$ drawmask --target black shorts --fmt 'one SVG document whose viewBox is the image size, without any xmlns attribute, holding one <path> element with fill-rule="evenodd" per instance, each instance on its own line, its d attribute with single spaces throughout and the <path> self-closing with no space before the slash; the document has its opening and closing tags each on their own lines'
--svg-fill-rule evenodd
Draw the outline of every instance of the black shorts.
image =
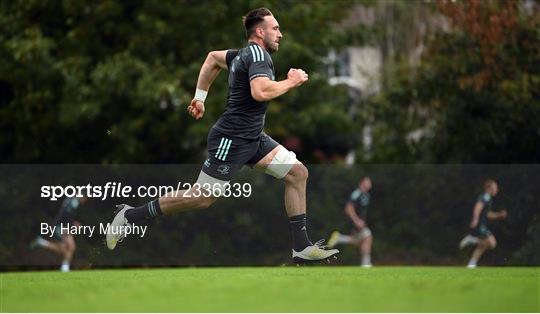
<svg viewBox="0 0 540 314">
<path fill-rule="evenodd" d="M 279 145 L 276 141 L 266 134 L 263 131 L 258 138 L 254 140 L 248 140 L 226 135 L 212 127 L 209 133 L 207 140 L 207 149 L 208 155 L 202 167 L 202 171 L 208 175 L 215 178 L 226 181 L 230 181 L 234 176 L 244 165 L 253 166 L 276 147 Z"/>
<path fill-rule="evenodd" d="M 69 225 L 73 225 L 75 221 L 71 220 L 65 220 L 67 221 L 59 222 L 54 224 L 55 227 L 53 237 L 57 239 L 58 240 L 63 241 L 66 236 L 72 236 L 65 231 L 62 231 L 61 226 L 65 227 Z"/>
<path fill-rule="evenodd" d="M 53 225 L 56 226 L 54 234 L 54 237 L 58 239 L 58 240 L 62 240 L 61 226 L 73 225 L 74 221 L 73 217 L 69 214 L 64 211 L 61 210 L 57 215 L 54 220 Z"/>
<path fill-rule="evenodd" d="M 476 227 L 470 231 L 470 235 L 483 239 L 485 239 L 491 235 L 492 235 L 491 231 L 488 229 L 486 225 L 482 224 L 478 224 L 477 227 Z"/>
</svg>

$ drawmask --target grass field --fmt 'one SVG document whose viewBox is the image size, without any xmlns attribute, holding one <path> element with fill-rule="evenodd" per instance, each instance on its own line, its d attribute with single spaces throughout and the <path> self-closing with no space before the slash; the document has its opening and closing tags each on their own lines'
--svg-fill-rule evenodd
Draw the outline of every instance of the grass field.
<svg viewBox="0 0 540 314">
<path fill-rule="evenodd" d="M 229 312 L 302 312 L 377 312 L 381 311 L 450 312 L 460 311 L 473 312 L 540 312 L 540 268 L 484 268 L 472 269 L 448 267 L 379 267 L 368 269 L 357 267 L 264 267 L 258 268 L 195 268 L 74 271 L 70 273 L 48 272 L 0 273 L 0 311 L 5 312 L 82 312 L 202 312 L 206 311 Z"/>
</svg>

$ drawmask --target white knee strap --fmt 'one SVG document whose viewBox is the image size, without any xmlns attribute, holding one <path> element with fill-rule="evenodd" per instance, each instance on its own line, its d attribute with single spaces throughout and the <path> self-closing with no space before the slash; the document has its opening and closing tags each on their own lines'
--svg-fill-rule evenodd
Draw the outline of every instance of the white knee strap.
<svg viewBox="0 0 540 314">
<path fill-rule="evenodd" d="M 266 167 L 265 173 L 273 176 L 278 179 L 283 179 L 291 169 L 297 161 L 295 153 L 288 150 L 284 148 L 280 148 L 273 158 L 269 165 Z"/>
</svg>

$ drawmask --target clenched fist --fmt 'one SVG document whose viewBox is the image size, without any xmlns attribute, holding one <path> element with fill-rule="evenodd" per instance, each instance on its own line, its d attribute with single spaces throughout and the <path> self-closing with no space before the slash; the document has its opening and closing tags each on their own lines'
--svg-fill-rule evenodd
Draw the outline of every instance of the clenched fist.
<svg viewBox="0 0 540 314">
<path fill-rule="evenodd" d="M 205 110 L 204 103 L 199 100 L 195 99 L 193 99 L 187 109 L 190 115 L 197 120 L 203 117 Z"/>
<path fill-rule="evenodd" d="M 305 83 L 309 78 L 308 75 L 304 70 L 300 69 L 291 68 L 287 74 L 287 78 L 293 82 L 295 88 Z"/>
</svg>

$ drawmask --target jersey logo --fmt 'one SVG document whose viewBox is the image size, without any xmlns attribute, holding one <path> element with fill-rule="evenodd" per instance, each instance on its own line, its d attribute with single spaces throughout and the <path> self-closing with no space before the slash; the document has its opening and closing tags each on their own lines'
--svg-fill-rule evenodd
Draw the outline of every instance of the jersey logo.
<svg viewBox="0 0 540 314">
<path fill-rule="evenodd" d="M 230 166 L 228 165 L 220 165 L 217 170 L 219 172 L 223 175 L 224 175 L 228 174 L 230 170 Z"/>
<path fill-rule="evenodd" d="M 250 49 L 252 54 L 253 62 L 264 61 L 265 57 L 262 48 L 257 45 L 253 45 L 249 46 Z"/>
<path fill-rule="evenodd" d="M 211 166 L 210 159 L 209 158 L 205 160 L 204 165 L 204 166 L 209 168 Z"/>
<path fill-rule="evenodd" d="M 369 205 L 369 197 L 367 195 L 363 194 L 361 194 L 360 197 L 360 201 L 362 206 L 366 206 Z"/>
</svg>

